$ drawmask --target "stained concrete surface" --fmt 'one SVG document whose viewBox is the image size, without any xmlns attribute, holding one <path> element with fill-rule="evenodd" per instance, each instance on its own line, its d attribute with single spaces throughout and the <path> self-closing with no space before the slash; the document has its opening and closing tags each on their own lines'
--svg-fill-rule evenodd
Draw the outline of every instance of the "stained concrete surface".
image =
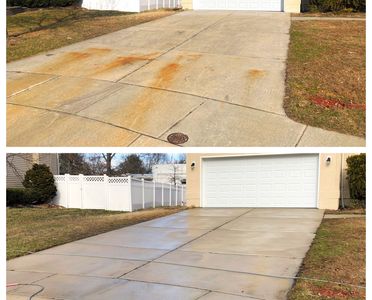
<svg viewBox="0 0 372 300">
<path fill-rule="evenodd" d="M 324 211 L 312 209 L 258 209 L 240 208 L 203 209 L 199 208 L 185 211 L 172 215 L 120 229 L 56 247 L 23 257 L 7 261 L 7 283 L 29 283 L 39 285 L 45 288 L 35 299 L 124 299 L 217 299 L 286 299 L 286 295 L 293 283 L 291 277 L 297 274 L 303 258 L 313 239 L 316 225 L 320 223 Z M 8 288 L 8 299 L 22 299 L 40 290 L 39 286 L 21 286 Z M 277 228 L 273 228 L 271 223 L 275 224 Z"/>
<path fill-rule="evenodd" d="M 313 128 L 292 121 L 285 116 L 283 108 L 285 68 L 289 38 L 290 16 L 283 13 L 215 11 L 187 11 L 132 27 L 8 64 L 7 71 L 7 146 L 166 146 L 168 134 L 181 132 L 189 136 L 189 141 L 182 146 L 364 146 L 364 139 Z"/>
</svg>

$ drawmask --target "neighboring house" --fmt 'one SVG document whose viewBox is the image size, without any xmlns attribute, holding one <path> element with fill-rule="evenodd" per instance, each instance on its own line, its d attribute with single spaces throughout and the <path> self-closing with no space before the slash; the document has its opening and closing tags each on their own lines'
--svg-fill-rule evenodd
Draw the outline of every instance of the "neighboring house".
<svg viewBox="0 0 372 300">
<path fill-rule="evenodd" d="M 187 154 L 187 178 L 188 182 L 187 197 L 187 205 L 201 207 L 273 207 L 338 209 L 340 201 L 349 199 L 349 195 L 346 177 L 347 157 L 354 154 L 244 154 L 237 155 L 218 154 Z"/>
<path fill-rule="evenodd" d="M 7 188 L 19 188 L 23 187 L 22 182 L 24 178 L 26 171 L 32 168 L 33 164 L 45 164 L 50 167 L 51 171 L 54 175 L 59 175 L 59 165 L 58 154 L 7 154 Z"/>
<path fill-rule="evenodd" d="M 186 184 L 186 164 L 159 164 L 157 165 L 153 165 L 152 170 L 153 178 L 155 182 L 164 183 L 169 183 Z"/>
<path fill-rule="evenodd" d="M 146 181 L 153 181 L 153 175 L 151 174 L 128 174 L 130 173 L 123 175 L 125 176 L 131 176 L 132 178 L 141 180 L 144 179 Z"/>
<path fill-rule="evenodd" d="M 300 12 L 302 6 L 307 4 L 309 0 L 229 0 L 228 1 L 222 0 L 145 0 L 83 0 L 82 7 L 90 9 L 127 11 L 136 12 L 153 9 L 164 8 L 174 8 L 181 7 L 185 9 L 204 10 L 228 10 L 263 11 L 282 11 L 290 13 L 296 13 Z"/>
</svg>

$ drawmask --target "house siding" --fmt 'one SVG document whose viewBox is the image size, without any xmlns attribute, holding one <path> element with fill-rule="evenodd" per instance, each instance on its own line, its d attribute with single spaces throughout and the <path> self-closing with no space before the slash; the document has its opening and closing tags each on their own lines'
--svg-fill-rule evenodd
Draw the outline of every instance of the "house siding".
<svg viewBox="0 0 372 300">
<path fill-rule="evenodd" d="M 7 158 L 12 162 L 10 163 L 16 167 L 16 171 L 11 167 L 7 163 L 7 174 L 6 183 L 7 188 L 23 188 L 22 182 L 24 178 L 25 173 L 32 167 L 32 165 L 36 163 L 41 164 L 45 164 L 49 166 L 53 174 L 56 175 L 58 174 L 58 154 L 16 154 L 18 155 L 7 154 Z"/>
<path fill-rule="evenodd" d="M 5 185 L 9 188 L 21 188 L 23 187 L 22 182 L 25 174 L 28 169 L 32 166 L 33 160 L 33 155 L 31 154 L 20 154 L 15 156 L 11 155 L 7 155 L 8 159 L 11 163 L 13 165 L 16 167 L 16 171 L 11 167 L 7 164 L 7 185 Z"/>
</svg>

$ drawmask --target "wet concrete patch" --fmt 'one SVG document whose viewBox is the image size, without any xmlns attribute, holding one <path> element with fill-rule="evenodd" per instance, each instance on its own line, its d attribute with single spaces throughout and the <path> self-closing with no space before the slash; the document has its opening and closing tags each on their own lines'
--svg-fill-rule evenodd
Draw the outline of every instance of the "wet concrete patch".
<svg viewBox="0 0 372 300">
<path fill-rule="evenodd" d="M 117 259 L 140 260 L 152 260 L 159 257 L 167 252 L 166 250 L 154 249 L 141 248 L 125 247 L 105 245 L 97 243 L 98 244 L 87 244 L 78 242 L 70 243 L 64 245 L 48 249 L 38 253 L 38 254 L 42 255 L 47 254 L 80 256 L 93 257 L 112 258 Z"/>
<path fill-rule="evenodd" d="M 215 217 L 199 216 L 182 216 L 177 215 L 173 216 L 169 216 L 150 221 L 138 224 L 137 226 L 140 227 L 145 226 L 150 227 L 173 228 L 178 228 L 199 229 L 212 229 L 223 224 L 231 219 L 231 217 L 219 217 L 213 216 Z"/>
<path fill-rule="evenodd" d="M 291 287 L 294 281 L 285 279 L 276 279 L 260 276 L 255 276 L 247 274 L 226 271 L 220 270 L 204 269 L 192 267 L 171 265 L 153 262 L 124 276 L 123 279 L 138 280 L 143 280 L 148 282 L 161 283 L 210 290 L 244 296 L 250 296 L 267 299 L 286 299 L 287 292 Z"/>
<path fill-rule="evenodd" d="M 240 255 L 222 254 L 207 252 L 196 252 L 177 250 L 155 260 L 159 262 L 188 266 L 207 268 L 223 270 L 235 272 L 253 273 L 280 276 L 296 276 L 297 273 L 302 261 L 301 259 L 285 258 L 272 257 L 248 255 Z"/>
<path fill-rule="evenodd" d="M 246 297 L 242 296 L 233 295 L 229 295 L 222 293 L 215 292 L 211 292 L 200 298 L 198 299 L 205 300 L 226 300 L 228 296 L 228 299 L 230 300 L 257 300 L 257 298 Z"/>
<path fill-rule="evenodd" d="M 87 296 L 82 298 L 92 300 L 111 299 L 124 299 L 122 298 L 133 300 L 172 300 L 176 299 L 182 300 L 197 299 L 201 296 L 207 293 L 207 291 L 198 289 L 183 287 L 173 286 L 158 284 L 143 282 L 129 281 L 101 291 Z"/>
<path fill-rule="evenodd" d="M 37 255 L 20 257 L 10 261 L 7 264 L 7 270 L 28 271 L 50 273 L 74 275 L 79 275 L 94 276 L 115 278 L 120 276 L 123 274 L 133 270 L 146 263 L 146 261 L 130 260 L 96 257 L 73 256 L 45 254 L 43 255 Z"/>
<path fill-rule="evenodd" d="M 249 231 L 261 231 L 284 232 L 298 232 L 315 233 L 321 221 L 320 218 L 270 218 L 271 217 L 266 218 L 262 217 L 258 218 L 252 217 L 245 217 L 231 222 L 223 226 L 222 229 L 234 230 Z"/>
<path fill-rule="evenodd" d="M 105 245 L 141 248 L 146 248 L 164 250 L 171 250 L 198 237 L 206 232 L 206 230 L 196 229 L 187 229 L 165 228 L 156 228 L 132 226 L 82 240 L 86 244 L 92 243 L 95 244 L 99 243 Z"/>
<path fill-rule="evenodd" d="M 311 233 L 285 232 L 254 232 L 218 229 L 210 233 L 187 245 L 183 246 L 180 250 L 201 252 L 207 252 L 223 254 L 259 255 L 264 256 L 270 256 L 292 258 L 303 258 L 305 255 L 315 235 Z"/>
<path fill-rule="evenodd" d="M 67 146 L 83 147 L 88 146 L 92 147 L 112 145 L 113 146 L 127 146 L 136 139 L 140 135 L 129 131 L 106 124 L 69 115 L 61 114 L 54 112 L 8 104 L 7 109 L 7 146 L 19 147 L 22 146 L 39 147 L 43 146 L 48 147 Z"/>
<path fill-rule="evenodd" d="M 58 274 L 39 281 L 36 283 L 43 286 L 44 290 L 38 294 L 38 298 L 41 297 L 57 299 L 80 299 L 87 295 L 94 294 L 105 289 L 124 283 L 125 281 L 121 279 L 116 279 L 97 277 L 87 277 L 68 275 L 58 275 Z M 17 290 L 17 294 L 30 296 L 41 288 L 29 286 L 20 288 Z"/>
</svg>

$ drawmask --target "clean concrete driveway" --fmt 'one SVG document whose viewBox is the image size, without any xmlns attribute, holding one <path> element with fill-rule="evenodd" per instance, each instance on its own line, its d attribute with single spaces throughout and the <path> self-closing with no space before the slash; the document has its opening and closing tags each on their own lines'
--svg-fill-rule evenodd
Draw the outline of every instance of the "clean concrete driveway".
<svg viewBox="0 0 372 300">
<path fill-rule="evenodd" d="M 202 12 L 188 11 L 106 35 L 9 64 L 7 68 L 8 72 L 7 146 L 170 146 L 166 139 L 170 134 L 179 132 L 188 135 L 189 141 L 184 146 L 363 146 L 366 140 L 299 124 L 286 117 L 282 106 L 285 89 L 285 70 L 289 37 L 290 15 L 282 13 L 233 12 Z"/>
<path fill-rule="evenodd" d="M 39 295 L 40 299 L 152 299 L 269 299 L 286 299 L 286 295 L 294 281 L 288 278 L 296 275 L 303 259 L 312 241 L 323 216 L 323 211 L 312 209 L 194 209 L 110 232 L 9 261 L 7 265 L 8 272 L 7 283 L 34 283 L 45 288 Z M 39 286 L 8 288 L 8 299 L 28 296 L 39 290 Z"/>
</svg>

